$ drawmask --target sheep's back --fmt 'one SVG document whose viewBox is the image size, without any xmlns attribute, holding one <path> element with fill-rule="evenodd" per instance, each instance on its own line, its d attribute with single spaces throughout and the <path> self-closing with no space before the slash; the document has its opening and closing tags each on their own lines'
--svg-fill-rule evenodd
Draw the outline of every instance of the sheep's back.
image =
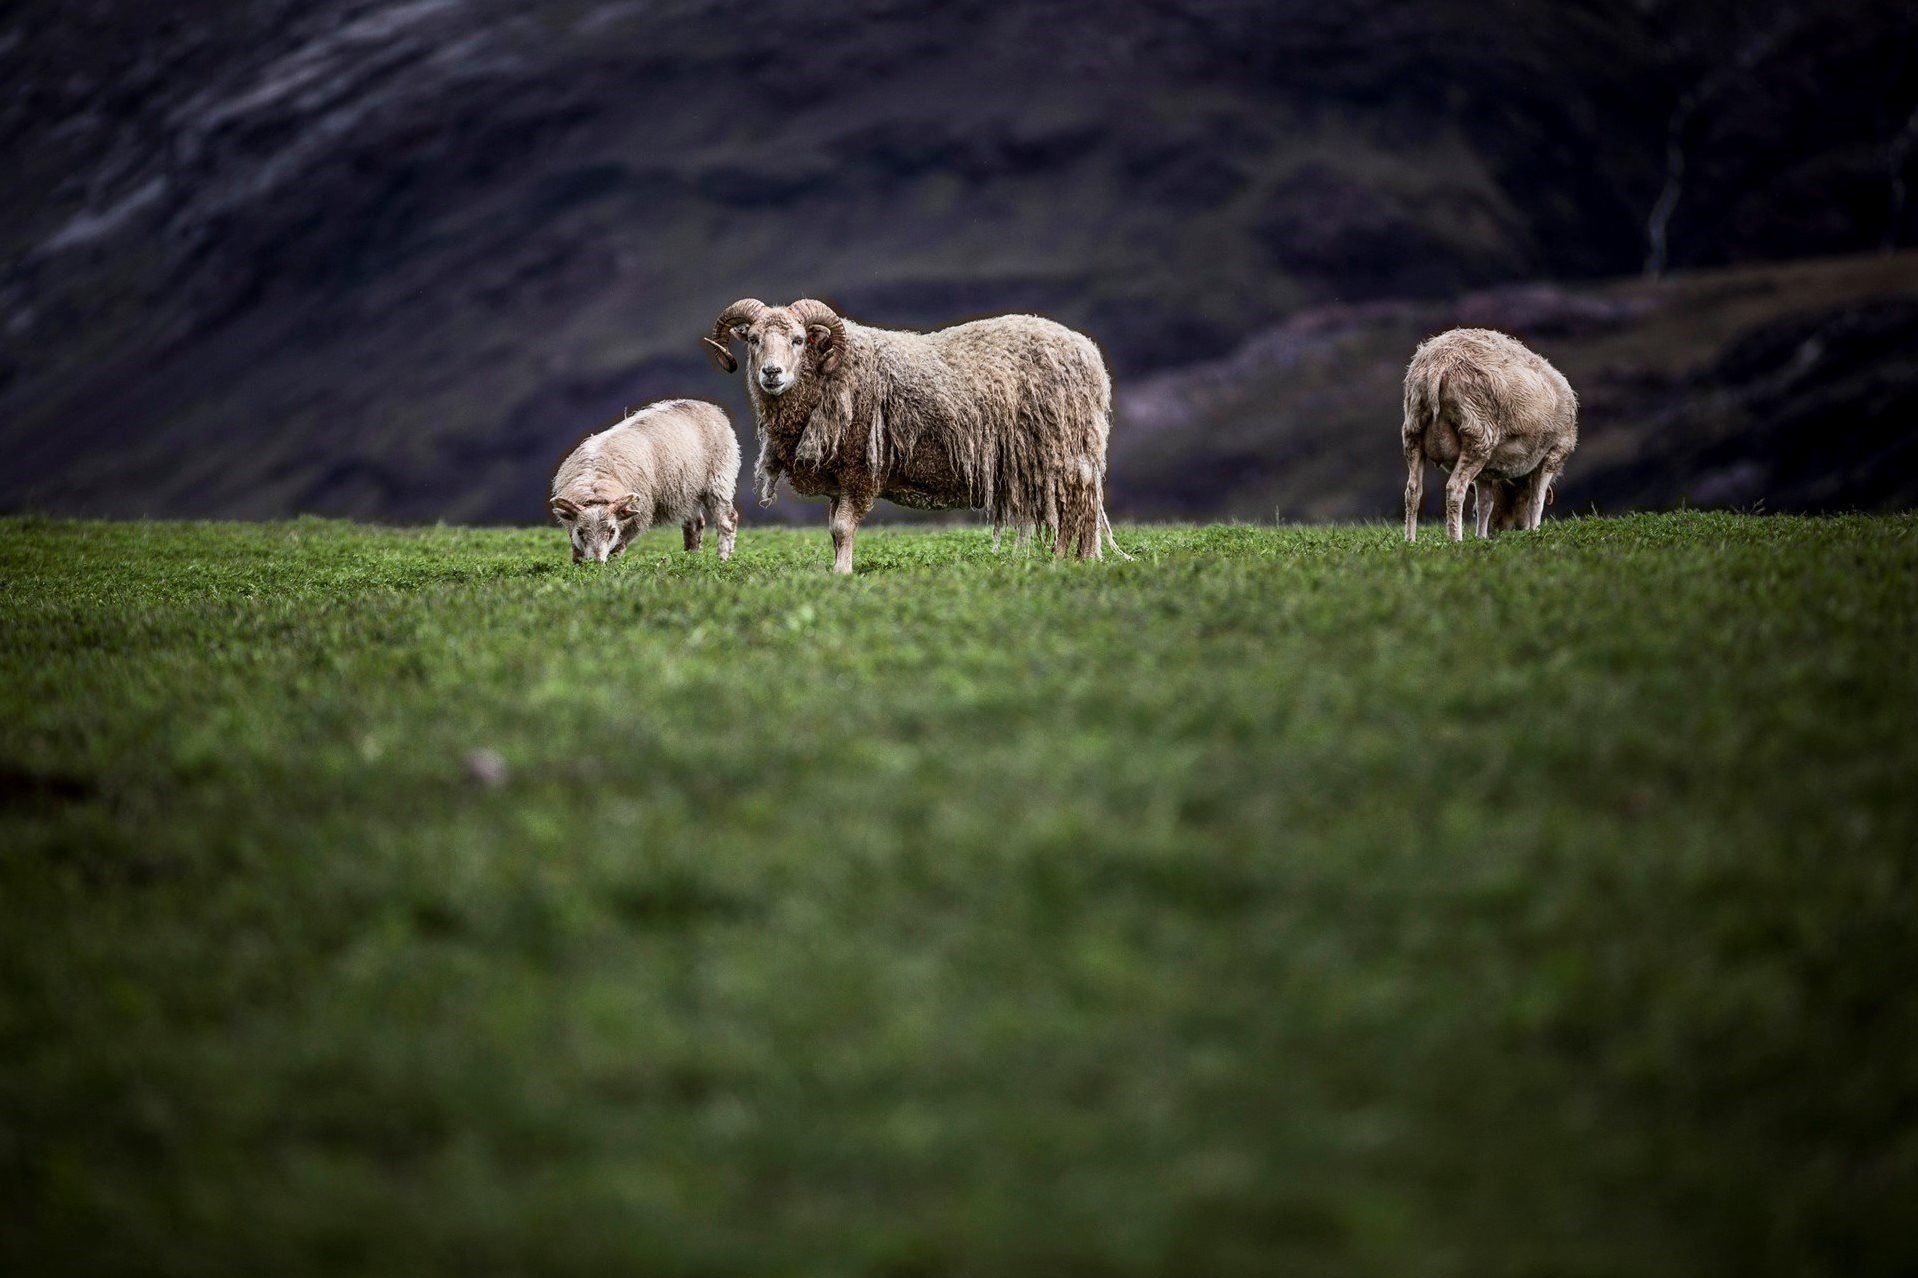
<svg viewBox="0 0 1918 1278">
<path fill-rule="evenodd" d="M 1508 335 L 1485 329 L 1455 329 L 1427 340 L 1416 351 L 1406 375 L 1407 403 L 1430 403 L 1447 421 L 1454 421 L 1462 408 L 1493 424 L 1502 433 L 1529 437 L 1575 433 L 1576 398 L 1568 382 L 1549 361 Z"/>
<path fill-rule="evenodd" d="M 653 498 L 657 519 L 685 519 L 699 513 L 699 499 L 710 490 L 729 496 L 736 484 L 739 461 L 738 445 L 728 418 L 718 406 L 701 401 L 671 401 L 650 405 L 603 432 L 588 438 L 561 466 L 554 480 L 554 494 L 597 500 L 614 500 L 632 491 Z"/>
<path fill-rule="evenodd" d="M 859 335 L 866 350 L 855 353 L 872 368 L 891 411 L 904 411 L 960 426 L 979 414 L 1025 416 L 1037 409 L 1042 417 L 1058 416 L 1061 407 L 1073 418 L 1096 419 L 1102 433 L 1111 402 L 1110 379 L 1097 346 L 1089 338 L 1051 320 L 1029 315 L 1009 315 L 973 321 L 924 334 L 861 328 Z"/>
</svg>

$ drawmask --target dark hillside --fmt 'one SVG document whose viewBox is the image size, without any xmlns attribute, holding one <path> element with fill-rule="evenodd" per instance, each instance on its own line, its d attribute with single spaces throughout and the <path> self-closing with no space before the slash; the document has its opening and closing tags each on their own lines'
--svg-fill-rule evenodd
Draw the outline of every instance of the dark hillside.
<svg viewBox="0 0 1918 1278">
<path fill-rule="evenodd" d="M 0 508 L 247 516 L 306 511 L 405 518 L 536 518 L 540 473 L 565 441 L 630 404 L 665 393 L 736 394 L 702 365 L 693 341 L 718 307 L 740 295 L 825 295 L 870 322 L 915 326 L 1004 309 L 1040 309 L 1093 332 L 1125 380 L 1216 359 L 1254 331 L 1313 307 L 1386 299 L 1441 299 L 1517 280 L 1588 280 L 1637 273 L 1655 249 L 1674 269 L 1864 251 L 1917 239 L 1913 9 L 1883 0 L 1838 5 L 1362 3 L 810 4 L 801 18 L 731 3 L 508 3 L 504 0 L 196 0 L 166 5 L 37 2 L 0 21 L 0 446 Z M 1278 437 L 1252 442 L 1261 465 L 1277 466 L 1289 446 Z M 1827 489 L 1850 499 L 1840 466 Z"/>
</svg>

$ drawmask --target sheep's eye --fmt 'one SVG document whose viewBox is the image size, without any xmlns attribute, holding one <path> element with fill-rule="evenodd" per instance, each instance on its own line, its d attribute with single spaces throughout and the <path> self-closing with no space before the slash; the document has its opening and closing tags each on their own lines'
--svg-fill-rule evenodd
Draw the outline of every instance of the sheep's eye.
<svg viewBox="0 0 1918 1278">
<path fill-rule="evenodd" d="M 803 338 L 796 336 L 791 339 L 791 344 L 796 347 L 803 345 Z"/>
</svg>

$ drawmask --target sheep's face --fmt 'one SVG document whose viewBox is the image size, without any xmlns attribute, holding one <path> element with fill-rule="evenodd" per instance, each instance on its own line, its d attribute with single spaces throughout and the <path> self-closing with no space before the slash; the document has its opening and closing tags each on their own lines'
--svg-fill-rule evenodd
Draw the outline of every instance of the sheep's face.
<svg viewBox="0 0 1918 1278">
<path fill-rule="evenodd" d="M 629 495 L 615 503 L 594 502 L 576 503 L 565 498 L 555 498 L 552 503 L 552 511 L 570 535 L 573 561 L 602 563 L 622 552 L 637 530 L 637 496 Z"/>
<path fill-rule="evenodd" d="M 748 383 L 762 392 L 775 397 L 784 394 L 797 384 L 808 355 L 806 330 L 796 317 L 785 311 L 775 310 L 767 313 L 754 324 L 737 326 L 733 331 L 746 349 Z"/>
</svg>

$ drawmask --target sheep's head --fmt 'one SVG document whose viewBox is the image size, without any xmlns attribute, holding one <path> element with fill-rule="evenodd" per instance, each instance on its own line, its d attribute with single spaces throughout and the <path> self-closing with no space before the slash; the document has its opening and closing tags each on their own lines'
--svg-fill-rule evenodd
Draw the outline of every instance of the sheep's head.
<svg viewBox="0 0 1918 1278">
<path fill-rule="evenodd" d="M 749 384 L 766 394 L 779 397 L 791 389 L 809 372 L 827 376 L 838 367 L 845 341 L 843 322 L 825 303 L 804 298 L 786 307 L 768 307 L 755 299 L 743 299 L 722 311 L 710 336 L 703 339 L 717 368 L 729 374 L 739 367 L 730 350 L 730 341 L 738 338 L 747 350 Z"/>
<path fill-rule="evenodd" d="M 594 501 L 577 502 L 564 497 L 554 497 L 550 504 L 553 514 L 568 531 L 571 539 L 573 562 L 605 562 L 612 556 L 622 552 L 626 544 L 638 530 L 639 500 L 635 493 L 614 502 Z"/>
</svg>

